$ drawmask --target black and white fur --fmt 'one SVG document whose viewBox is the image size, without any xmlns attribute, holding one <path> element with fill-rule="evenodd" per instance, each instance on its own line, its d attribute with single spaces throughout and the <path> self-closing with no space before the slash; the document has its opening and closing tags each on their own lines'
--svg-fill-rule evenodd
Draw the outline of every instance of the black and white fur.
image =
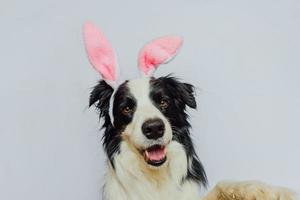
<svg viewBox="0 0 300 200">
<path fill-rule="evenodd" d="M 194 94 L 194 87 L 189 84 L 180 82 L 177 78 L 169 76 L 158 78 L 144 78 L 134 79 L 126 81 L 118 87 L 114 95 L 113 108 L 113 114 L 114 120 L 112 125 L 109 115 L 110 98 L 113 93 L 113 89 L 105 81 L 101 81 L 95 87 L 90 96 L 90 107 L 95 103 L 100 112 L 100 117 L 104 120 L 103 125 L 104 132 L 103 141 L 104 148 L 109 161 L 103 193 L 103 199 L 108 200 L 169 200 L 182 200 L 199 199 L 198 189 L 200 185 L 206 186 L 207 180 L 204 169 L 195 151 L 189 132 L 190 126 L 186 109 L 188 107 L 195 109 L 196 105 Z M 152 165 L 146 162 L 141 152 L 154 145 L 160 145 L 166 147 L 166 161 L 158 166 Z M 143 123 L 151 119 L 161 119 L 164 124 L 164 132 L 163 136 L 157 139 L 149 139 L 143 134 L 142 129 Z M 167 106 L 161 107 L 160 102 L 167 102 Z M 127 108 L 127 112 L 123 112 L 123 108 Z"/>
</svg>

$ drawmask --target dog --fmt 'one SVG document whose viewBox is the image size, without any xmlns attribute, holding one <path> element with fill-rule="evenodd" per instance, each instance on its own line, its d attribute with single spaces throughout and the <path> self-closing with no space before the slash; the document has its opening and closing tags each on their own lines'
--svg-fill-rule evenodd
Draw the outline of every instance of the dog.
<svg viewBox="0 0 300 200">
<path fill-rule="evenodd" d="M 93 89 L 90 95 L 89 106 L 95 105 L 103 122 L 102 127 L 104 131 L 103 140 L 104 149 L 108 159 L 103 196 L 103 200 L 193 200 L 200 199 L 199 186 L 207 187 L 207 177 L 203 166 L 196 153 L 194 145 L 190 135 L 190 126 L 187 108 L 193 109 L 197 108 L 194 86 L 169 75 L 157 78 L 152 75 L 159 65 L 166 63 L 176 55 L 182 44 L 182 38 L 175 36 L 168 36 L 151 41 L 140 51 L 138 61 L 141 77 L 120 81 L 117 68 L 116 57 L 110 44 L 99 29 L 89 22 L 84 25 L 84 37 L 87 53 L 92 66 L 101 74 L 102 80 Z M 202 200 L 253 199 L 295 199 L 294 194 L 288 190 L 271 187 L 257 182 L 229 183 L 221 182 Z"/>
</svg>

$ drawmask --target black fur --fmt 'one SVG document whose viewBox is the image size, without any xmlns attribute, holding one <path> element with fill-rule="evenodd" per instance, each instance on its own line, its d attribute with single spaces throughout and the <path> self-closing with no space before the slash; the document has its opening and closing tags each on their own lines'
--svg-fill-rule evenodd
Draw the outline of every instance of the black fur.
<svg viewBox="0 0 300 200">
<path fill-rule="evenodd" d="M 104 119 L 103 126 L 102 124 L 102 129 L 104 129 L 103 142 L 104 149 L 108 157 L 108 158 L 114 168 L 113 156 L 117 153 L 119 152 L 119 147 L 121 140 L 120 134 L 117 133 L 111 123 L 109 115 L 109 103 L 111 96 L 113 93 L 113 88 L 110 86 L 104 81 L 100 81 L 94 88 L 90 95 L 89 106 L 91 106 L 96 103 L 96 107 L 99 111 L 100 112 L 99 117 Z"/>
<path fill-rule="evenodd" d="M 188 121 L 188 116 L 186 112 L 186 106 L 188 106 L 195 109 L 197 107 L 194 95 L 194 87 L 191 85 L 186 83 L 182 83 L 175 78 L 170 76 L 167 76 L 156 79 L 152 78 L 150 82 L 151 91 L 149 95 L 154 105 L 166 116 L 170 123 L 173 131 L 173 140 L 175 140 L 182 144 L 186 152 L 188 158 L 188 162 L 191 163 L 191 167 L 188 167 L 188 171 L 187 176 L 183 178 L 183 181 L 192 180 L 206 186 L 207 180 L 204 169 L 196 153 L 191 139 L 189 130 L 191 125 Z M 112 126 L 109 116 L 109 101 L 114 89 L 101 80 L 91 93 L 90 98 L 90 106 L 96 103 L 96 107 L 100 110 L 100 118 L 104 118 L 104 122 L 102 128 L 105 129 L 103 140 L 104 148 L 111 163 L 114 167 L 114 155 L 118 153 L 121 140 L 121 133 L 132 120 L 137 102 L 130 92 L 127 86 L 127 82 L 123 83 L 118 89 L 114 97 L 113 109 L 114 121 L 114 126 Z M 168 102 L 169 106 L 166 108 L 162 108 L 158 105 L 162 99 Z M 127 115 L 121 114 L 124 107 L 129 107 L 131 111 L 125 114 Z"/>
<path fill-rule="evenodd" d="M 136 106 L 136 100 L 131 94 L 128 88 L 127 87 L 127 82 L 129 81 L 127 81 L 121 85 L 118 89 L 115 95 L 114 99 L 113 108 L 114 122 L 114 126 L 118 132 L 122 132 L 126 127 L 127 123 L 128 125 L 132 120 L 133 116 Z M 126 114 L 123 114 L 122 111 L 126 106 L 132 110 Z"/>
<path fill-rule="evenodd" d="M 169 105 L 166 109 L 161 111 L 168 119 L 171 125 L 173 132 L 173 140 L 175 140 L 182 144 L 185 150 L 188 157 L 188 161 L 191 162 L 191 166 L 188 170 L 187 176 L 182 180 L 192 180 L 197 182 L 205 186 L 207 185 L 207 179 L 206 174 L 204 168 L 195 152 L 194 146 L 191 139 L 189 130 L 191 126 L 188 120 L 188 116 L 186 112 L 186 106 L 188 106 L 195 109 L 197 107 L 194 95 L 194 87 L 191 85 L 186 83 L 182 83 L 173 77 L 167 76 L 156 79 L 152 79 L 151 83 L 152 85 L 152 90 L 150 96 L 155 104 L 158 105 L 158 100 L 162 98 L 169 100 Z M 156 107 L 160 110 L 159 106 Z"/>
<path fill-rule="evenodd" d="M 109 160 L 114 168 L 114 155 L 120 152 L 119 151 L 121 140 L 121 132 L 125 129 L 127 124 L 131 122 L 136 103 L 135 99 L 130 93 L 127 87 L 127 81 L 120 85 L 114 96 L 113 110 L 114 120 L 114 127 L 112 124 L 109 115 L 109 107 L 110 99 L 113 93 L 113 89 L 104 81 L 100 81 L 94 88 L 90 96 L 89 107 L 96 103 L 96 107 L 100 112 L 99 117 L 105 119 L 101 129 L 104 129 L 103 144 L 104 148 Z M 126 106 L 130 106 L 133 112 L 126 115 L 122 115 L 120 111 Z"/>
</svg>

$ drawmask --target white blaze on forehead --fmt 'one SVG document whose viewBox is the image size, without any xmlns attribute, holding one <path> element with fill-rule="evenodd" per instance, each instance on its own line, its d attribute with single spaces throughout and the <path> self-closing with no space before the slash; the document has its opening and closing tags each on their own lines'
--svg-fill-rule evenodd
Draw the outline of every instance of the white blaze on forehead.
<svg viewBox="0 0 300 200">
<path fill-rule="evenodd" d="M 128 80 L 127 87 L 129 88 L 130 92 L 135 98 L 137 101 L 136 103 L 139 105 L 147 104 L 151 103 L 149 98 L 150 88 L 150 82 L 149 84 L 150 78 L 139 78 L 137 79 L 133 79 L 129 81 Z M 112 125 L 114 121 L 113 112 L 113 108 L 114 96 L 117 91 L 117 88 L 112 94 L 109 103 L 109 115 L 112 123 Z"/>
<path fill-rule="evenodd" d="M 136 101 L 136 109 L 134 113 L 133 122 L 141 121 L 143 122 L 149 119 L 157 118 L 161 118 L 163 121 L 165 118 L 158 108 L 155 106 L 151 99 L 150 94 L 151 89 L 150 82 L 150 78 L 140 78 L 138 79 L 134 79 L 129 81 L 128 84 L 129 91 Z"/>
<path fill-rule="evenodd" d="M 136 101 L 136 108 L 132 122 L 134 124 L 140 124 L 144 122 L 149 119 L 158 118 L 164 119 L 162 118 L 164 118 L 161 112 L 156 108 L 151 99 L 150 94 L 150 78 L 140 78 L 138 79 L 130 80 L 128 83 L 129 92 L 132 94 Z"/>
<path fill-rule="evenodd" d="M 151 99 L 150 94 L 151 91 L 150 78 L 143 78 L 135 79 L 128 81 L 127 86 L 131 95 L 135 98 L 136 104 L 136 108 L 134 112 L 133 118 L 130 124 L 127 125 L 125 132 L 129 135 L 132 142 L 137 146 L 142 147 L 149 146 L 149 140 L 146 139 L 142 132 L 141 128 L 144 122 L 150 119 L 159 118 L 164 122 L 165 128 L 165 132 L 164 136 L 160 139 L 161 143 L 165 144 L 172 139 L 172 132 L 170 124 L 166 118 L 161 112 L 154 104 Z"/>
<path fill-rule="evenodd" d="M 150 78 L 140 78 L 138 79 L 134 79 L 129 81 L 127 84 L 131 94 L 136 98 L 137 102 L 137 104 L 142 105 L 149 103 L 150 97 L 149 98 L 150 92 L 150 82 L 149 84 Z"/>
</svg>

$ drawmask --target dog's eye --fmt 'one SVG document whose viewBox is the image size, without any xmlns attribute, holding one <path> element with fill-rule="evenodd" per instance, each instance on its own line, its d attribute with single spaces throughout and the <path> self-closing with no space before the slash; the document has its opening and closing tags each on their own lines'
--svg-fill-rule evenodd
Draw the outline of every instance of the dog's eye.
<svg viewBox="0 0 300 200">
<path fill-rule="evenodd" d="M 169 102 L 166 100 L 163 99 L 160 101 L 160 105 L 159 106 L 164 109 L 168 107 L 169 106 Z"/>
<path fill-rule="evenodd" d="M 123 114 L 126 115 L 132 111 L 132 109 L 128 106 L 127 106 L 123 108 L 122 111 Z"/>
</svg>

